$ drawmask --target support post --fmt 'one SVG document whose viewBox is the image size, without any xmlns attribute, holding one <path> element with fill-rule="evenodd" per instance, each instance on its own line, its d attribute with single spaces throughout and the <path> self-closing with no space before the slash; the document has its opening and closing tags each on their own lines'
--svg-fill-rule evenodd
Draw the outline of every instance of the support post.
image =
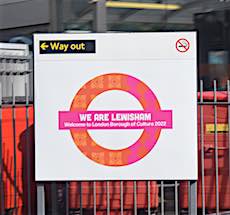
<svg viewBox="0 0 230 215">
<path fill-rule="evenodd" d="M 197 215 L 197 181 L 190 181 L 190 185 L 189 189 L 190 189 L 189 195 L 190 193 L 189 204 L 189 214 L 192 215 Z"/>
<path fill-rule="evenodd" d="M 37 184 L 37 214 L 41 215 L 45 215 L 45 196 L 44 185 L 42 184 Z"/>
<path fill-rule="evenodd" d="M 106 22 L 106 0 L 96 0 L 91 3 L 95 4 L 93 6 L 94 10 L 93 27 L 93 31 L 96 32 L 101 33 L 105 33 L 107 29 Z"/>
<path fill-rule="evenodd" d="M 58 32 L 60 33 L 64 31 L 63 22 L 63 0 L 50 0 L 50 26 L 49 31 L 52 32 Z"/>
</svg>

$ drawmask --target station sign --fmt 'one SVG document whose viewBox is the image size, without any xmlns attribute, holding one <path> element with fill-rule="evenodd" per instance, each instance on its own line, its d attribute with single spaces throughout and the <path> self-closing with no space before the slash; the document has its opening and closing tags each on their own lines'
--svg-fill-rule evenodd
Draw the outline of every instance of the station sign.
<svg viewBox="0 0 230 215">
<path fill-rule="evenodd" d="M 179 33 L 143 33 L 73 34 L 35 34 L 34 39 L 34 48 L 35 54 L 34 65 L 35 103 L 36 181 L 97 180 L 197 180 L 197 123 L 196 80 L 196 34 L 192 32 L 181 32 Z"/>
</svg>

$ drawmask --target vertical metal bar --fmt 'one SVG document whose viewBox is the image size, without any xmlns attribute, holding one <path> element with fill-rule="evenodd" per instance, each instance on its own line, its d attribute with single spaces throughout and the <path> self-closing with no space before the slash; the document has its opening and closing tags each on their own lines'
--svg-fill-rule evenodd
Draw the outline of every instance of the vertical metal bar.
<svg viewBox="0 0 230 215">
<path fill-rule="evenodd" d="M 179 182 L 175 181 L 175 215 L 178 215 L 178 183 Z"/>
<path fill-rule="evenodd" d="M 228 142 L 229 152 L 229 177 L 230 175 L 230 106 L 228 103 Z M 229 104 L 230 102 L 230 80 L 228 80 L 227 83 L 228 99 L 228 102 Z"/>
<path fill-rule="evenodd" d="M 58 214 L 57 205 L 57 183 L 55 182 L 51 182 L 51 212 L 53 215 L 57 215 Z"/>
<path fill-rule="evenodd" d="M 191 191 L 190 187 L 191 189 L 190 185 L 190 181 L 188 181 L 188 211 L 190 211 L 191 204 L 190 206 L 191 198 Z"/>
<path fill-rule="evenodd" d="M 148 207 L 148 215 L 151 215 L 151 194 L 150 187 L 151 183 L 150 185 L 151 182 L 149 181 L 147 181 L 147 193 L 148 197 L 147 195 Z"/>
<path fill-rule="evenodd" d="M 120 181 L 120 206 L 121 212 L 120 210 L 121 214 L 122 215 L 123 215 L 123 208 L 124 210 L 123 203 L 124 203 L 123 198 L 123 181 Z"/>
<path fill-rule="evenodd" d="M 97 1 L 93 1 L 94 7 L 94 13 L 93 26 L 93 30 L 94 32 L 98 32 L 102 33 L 106 32 L 107 28 L 106 30 L 106 0 L 95 0 Z"/>
<path fill-rule="evenodd" d="M 191 206 L 191 203 L 190 205 L 191 199 L 191 189 L 189 188 L 191 188 L 190 184 L 191 184 L 189 180 L 188 183 L 188 209 L 189 213 L 191 209 L 190 210 Z"/>
<path fill-rule="evenodd" d="M 69 215 L 69 183 L 67 182 L 65 182 L 65 206 L 66 210 L 65 208 L 66 215 Z"/>
<path fill-rule="evenodd" d="M 82 182 L 78 182 L 80 183 L 80 200 L 79 198 L 80 202 L 80 215 L 83 215 L 82 200 Z"/>
<path fill-rule="evenodd" d="M 109 181 L 107 181 L 106 184 L 107 198 L 107 215 L 110 215 L 110 194 L 109 185 Z"/>
<path fill-rule="evenodd" d="M 94 181 L 93 184 L 93 190 L 94 204 L 94 215 L 96 215 L 97 211 L 96 206 L 96 181 Z"/>
<path fill-rule="evenodd" d="M 205 188 L 204 171 L 204 128 L 203 111 L 203 104 L 202 106 L 203 100 L 203 80 L 200 80 L 200 104 L 201 102 L 200 109 L 200 131 L 201 151 L 201 173 L 202 189 L 202 215 L 205 215 Z"/>
<path fill-rule="evenodd" d="M 197 181 L 190 181 L 190 201 L 189 214 L 192 215 L 197 215 Z"/>
<path fill-rule="evenodd" d="M 27 190 L 28 206 L 28 215 L 31 215 L 31 180 L 30 178 L 31 174 L 30 169 L 31 169 L 30 150 L 30 145 L 29 130 L 29 102 L 28 85 L 26 81 L 25 84 L 25 88 L 26 106 L 26 158 L 24 158 L 28 161 L 26 162 L 27 174 Z"/>
<path fill-rule="evenodd" d="M 14 85 L 14 81 L 12 81 L 12 115 L 13 123 L 12 121 L 13 125 L 13 139 L 14 155 L 14 209 L 16 215 L 17 213 L 17 153 L 16 136 L 16 127 L 15 110 L 15 98 Z"/>
<path fill-rule="evenodd" d="M 38 184 L 37 187 L 37 214 L 40 215 L 45 215 L 45 196 L 44 185 L 40 184 Z"/>
<path fill-rule="evenodd" d="M 3 148 L 2 133 L 2 84 L 0 81 L 0 191 L 1 203 L 0 201 L 1 207 L 0 214 L 4 215 L 4 191 L 3 174 L 3 155 L 2 157 L 3 152 Z"/>
<path fill-rule="evenodd" d="M 165 182 L 161 181 L 161 215 L 164 215 L 164 183 Z"/>
<path fill-rule="evenodd" d="M 216 92 L 217 90 L 216 81 L 215 79 L 213 83 L 214 85 L 214 133 L 215 137 L 214 135 L 215 149 L 215 170 L 216 186 L 216 214 L 218 215 L 219 213 L 219 188 L 218 171 L 218 145 L 217 128 L 217 104 L 215 104 L 217 101 Z"/>
<path fill-rule="evenodd" d="M 137 183 L 135 180 L 133 184 L 134 194 L 134 215 L 137 215 Z"/>
</svg>

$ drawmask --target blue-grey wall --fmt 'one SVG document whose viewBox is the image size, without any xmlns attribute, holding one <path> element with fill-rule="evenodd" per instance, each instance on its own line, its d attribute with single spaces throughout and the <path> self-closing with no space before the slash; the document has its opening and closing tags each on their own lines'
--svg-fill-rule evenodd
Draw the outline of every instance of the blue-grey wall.
<svg viewBox="0 0 230 215">
<path fill-rule="evenodd" d="M 49 0 L 1 0 L 0 3 L 0 30 L 25 26 L 38 25 L 42 24 L 49 23 Z"/>
</svg>

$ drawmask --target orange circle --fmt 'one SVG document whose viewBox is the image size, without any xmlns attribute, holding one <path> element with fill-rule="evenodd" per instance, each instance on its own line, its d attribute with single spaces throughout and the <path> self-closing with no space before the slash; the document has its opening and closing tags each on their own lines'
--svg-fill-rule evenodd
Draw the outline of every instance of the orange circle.
<svg viewBox="0 0 230 215">
<path fill-rule="evenodd" d="M 145 111 L 153 112 L 160 111 L 160 106 L 158 101 L 154 94 L 146 84 L 139 80 L 129 75 L 114 73 L 110 74 L 105 74 L 94 78 L 82 86 L 75 96 L 72 102 L 70 110 L 71 112 L 78 111 L 86 111 L 93 99 L 100 94 L 106 91 L 113 90 L 119 90 L 124 91 L 129 93 L 138 99 L 142 106 Z M 117 150 L 113 150 L 105 148 L 96 143 L 90 136 L 86 128 L 82 129 L 70 129 L 71 134 L 74 141 L 76 145 L 80 150 L 84 154 L 89 158 L 94 161 L 100 164 L 108 166 L 121 166 L 128 165 L 137 161 L 141 159 L 149 153 L 156 143 L 159 137 L 161 130 L 160 128 L 145 128 L 141 136 L 135 143 L 128 147 L 123 149 Z"/>
</svg>

